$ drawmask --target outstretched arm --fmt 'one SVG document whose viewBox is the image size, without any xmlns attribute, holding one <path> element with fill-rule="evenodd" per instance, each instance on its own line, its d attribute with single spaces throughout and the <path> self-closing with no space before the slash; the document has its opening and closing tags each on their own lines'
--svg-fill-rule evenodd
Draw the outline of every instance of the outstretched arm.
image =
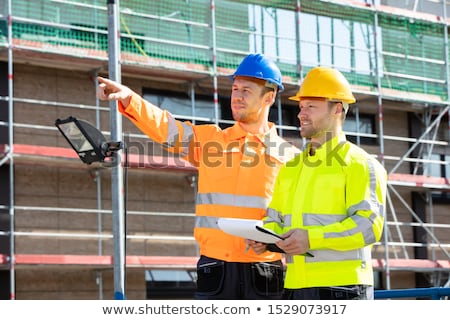
<svg viewBox="0 0 450 320">
<path fill-rule="evenodd" d="M 97 91 L 97 95 L 100 100 L 113 101 L 118 101 L 118 110 L 152 140 L 163 145 L 165 149 L 173 153 L 179 154 L 186 158 L 193 163 L 198 163 L 190 149 L 194 137 L 193 126 L 191 123 L 178 121 L 167 111 L 160 108 L 145 100 L 135 92 L 126 86 L 112 80 L 98 76 L 99 85 Z"/>
</svg>

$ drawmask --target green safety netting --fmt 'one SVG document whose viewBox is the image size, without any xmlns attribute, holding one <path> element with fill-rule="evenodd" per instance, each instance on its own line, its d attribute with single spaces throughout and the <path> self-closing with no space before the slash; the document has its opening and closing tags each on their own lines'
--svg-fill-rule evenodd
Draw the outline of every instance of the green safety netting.
<svg viewBox="0 0 450 320">
<path fill-rule="evenodd" d="M 191 0 L 187 1 L 171 0 L 158 1 L 136 0 L 120 0 L 121 52 L 128 54 L 123 58 L 145 63 L 145 58 L 197 64 L 212 70 L 214 53 L 218 67 L 233 69 L 248 52 L 262 52 L 276 60 L 285 76 L 290 76 L 293 83 L 298 82 L 311 67 L 318 65 L 332 65 L 344 72 L 351 83 L 376 90 L 379 80 L 382 87 L 404 91 L 435 95 L 447 100 L 447 92 L 445 63 L 447 54 L 445 23 L 413 19 L 385 11 L 374 10 L 371 6 L 345 4 L 331 1 L 307 0 L 300 1 L 301 7 L 297 10 L 295 1 L 236 1 L 216 0 L 213 14 L 210 0 Z M 19 45 L 37 47 L 41 50 L 89 55 L 103 53 L 108 49 L 107 33 L 108 15 L 106 0 L 13 0 L 12 5 L 12 36 Z M 0 5 L 0 44 L 7 46 L 7 4 L 4 0 Z"/>
</svg>

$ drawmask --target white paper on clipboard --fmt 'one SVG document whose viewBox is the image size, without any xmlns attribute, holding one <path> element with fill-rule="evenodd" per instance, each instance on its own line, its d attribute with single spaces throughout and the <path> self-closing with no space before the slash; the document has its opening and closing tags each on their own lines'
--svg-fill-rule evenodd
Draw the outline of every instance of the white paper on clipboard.
<svg viewBox="0 0 450 320">
<path fill-rule="evenodd" d="M 275 243 L 283 238 L 280 237 L 272 231 L 264 228 L 261 220 L 246 219 L 232 218 L 219 218 L 217 223 L 221 230 L 227 233 L 247 239 L 249 239 L 264 243 Z"/>
</svg>

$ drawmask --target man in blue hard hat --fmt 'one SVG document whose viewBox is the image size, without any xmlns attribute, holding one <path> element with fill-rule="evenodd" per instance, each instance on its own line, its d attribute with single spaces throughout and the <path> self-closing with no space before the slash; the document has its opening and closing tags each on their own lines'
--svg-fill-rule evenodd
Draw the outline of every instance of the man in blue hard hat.
<svg viewBox="0 0 450 320">
<path fill-rule="evenodd" d="M 217 222 L 220 217 L 262 220 L 271 197 L 275 178 L 281 166 L 296 155 L 299 150 L 277 135 L 275 125 L 268 121 L 269 111 L 275 100 L 277 93 L 283 90 L 281 72 L 274 62 L 260 54 L 251 54 L 245 57 L 232 75 L 231 109 L 235 124 L 224 130 L 213 124 L 199 125 L 178 121 L 167 111 L 162 110 L 148 102 L 125 86 L 104 78 L 99 78 L 98 97 L 103 100 L 118 100 L 119 111 L 127 117 L 139 128 L 153 140 L 166 146 L 169 150 L 180 154 L 198 168 L 198 186 L 194 235 L 199 245 L 200 255 L 197 266 L 197 282 L 196 299 L 281 299 L 283 289 L 283 267 L 280 253 L 268 252 L 258 255 L 252 250 L 247 250 L 244 239 L 224 232 L 218 228 Z"/>
</svg>

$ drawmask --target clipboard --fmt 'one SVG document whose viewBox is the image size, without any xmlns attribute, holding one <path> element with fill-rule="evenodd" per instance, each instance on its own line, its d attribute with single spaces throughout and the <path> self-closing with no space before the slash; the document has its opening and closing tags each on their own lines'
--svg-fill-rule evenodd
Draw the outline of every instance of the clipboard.
<svg viewBox="0 0 450 320">
<path fill-rule="evenodd" d="M 271 230 L 264 228 L 258 225 L 256 225 L 255 228 L 259 231 L 263 233 L 264 233 L 268 234 L 278 239 L 277 241 L 279 240 L 283 240 L 285 239 Z"/>
<path fill-rule="evenodd" d="M 219 228 L 223 231 L 229 234 L 263 243 L 271 244 L 283 239 L 277 234 L 270 230 L 264 228 L 261 220 L 248 219 L 230 218 L 219 218 L 217 222 Z"/>
<path fill-rule="evenodd" d="M 219 218 L 217 222 L 219 228 L 223 231 L 229 234 L 263 243 L 265 243 L 270 247 L 275 247 L 278 249 L 269 251 L 285 252 L 275 245 L 274 243 L 284 239 L 283 237 L 269 229 L 264 228 L 261 220 L 246 219 L 232 218 Z M 310 252 L 305 252 L 307 253 L 302 254 L 303 256 L 314 257 Z"/>
</svg>

